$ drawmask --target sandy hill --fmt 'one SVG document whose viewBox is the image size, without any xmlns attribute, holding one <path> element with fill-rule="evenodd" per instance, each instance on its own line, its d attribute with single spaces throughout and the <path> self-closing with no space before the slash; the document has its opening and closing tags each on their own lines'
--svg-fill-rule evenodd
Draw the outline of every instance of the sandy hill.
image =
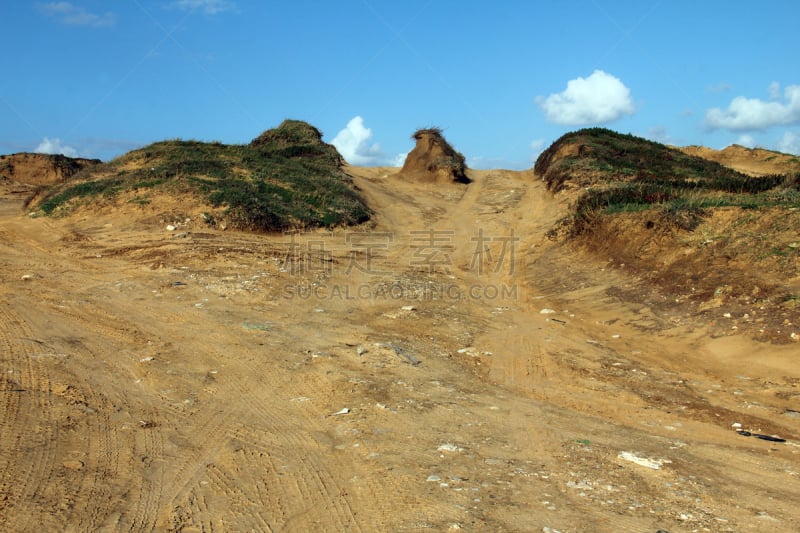
<svg viewBox="0 0 800 533">
<path fill-rule="evenodd" d="M 605 130 L 577 132 L 555 144 L 537 171 L 468 170 L 469 185 L 408 180 L 394 169 L 341 166 L 333 152 L 318 143 L 283 143 L 284 138 L 317 138 L 312 128 L 289 122 L 287 132 L 267 135 L 266 146 L 227 146 L 188 141 L 156 143 L 73 179 L 75 188 L 59 184 L 33 209 L 0 186 L 0 531 L 732 531 L 799 531 L 797 459 L 800 435 L 797 341 L 799 335 L 797 269 L 795 192 L 784 183 L 767 188 L 721 167 Z M 201 215 L 225 216 L 234 192 L 268 215 L 271 210 L 332 205 L 336 191 L 369 207 L 371 218 L 361 225 L 308 225 L 290 232 L 224 230 Z M 694 165 L 717 173 L 704 180 L 690 172 Z M 344 185 L 320 196 L 318 187 L 331 183 Z M 41 206 L 63 194 L 47 217 Z"/>
<path fill-rule="evenodd" d="M 797 296 L 800 290 L 800 184 L 794 175 L 750 176 L 718 163 L 651 141 L 598 128 L 568 133 L 541 154 L 534 167 L 550 191 L 570 201 L 570 211 L 550 233 L 552 237 L 560 236 L 657 284 L 662 289 L 694 305 L 711 319 L 720 305 L 736 301 L 743 309 L 758 301 L 758 320 L 748 327 L 765 338 L 780 342 L 792 342 L 787 334 L 772 335 L 760 325 L 771 320 L 775 324 L 797 320 Z M 754 314 L 743 310 L 750 318 Z"/>
<path fill-rule="evenodd" d="M 751 149 L 735 144 L 720 150 L 716 150 L 701 146 L 688 146 L 677 148 L 687 154 L 718 162 L 726 166 L 747 174 L 755 176 L 763 176 L 773 174 L 788 174 L 800 172 L 800 160 L 797 156 L 758 148 Z"/>
<path fill-rule="evenodd" d="M 21 184 L 38 186 L 55 184 L 65 182 L 78 172 L 84 169 L 92 167 L 102 162 L 95 159 L 73 158 L 62 155 L 56 155 L 29 153 L 17 153 L 9 155 L 0 155 L 0 179 L 4 178 Z"/>
<path fill-rule="evenodd" d="M 180 216 L 204 217 L 208 224 L 257 231 L 273 231 L 361 223 L 369 218 L 369 211 L 351 185 L 351 179 L 343 170 L 344 161 L 333 146 L 323 142 L 321 132 L 303 121 L 286 120 L 276 128 L 266 131 L 247 145 L 229 145 L 179 140 L 157 142 L 126 154 L 108 163 L 87 168 L 73 175 L 69 181 L 49 188 L 31 202 L 31 207 L 49 215 L 64 215 L 134 206 L 150 214 L 174 208 L 173 218 Z"/>
</svg>

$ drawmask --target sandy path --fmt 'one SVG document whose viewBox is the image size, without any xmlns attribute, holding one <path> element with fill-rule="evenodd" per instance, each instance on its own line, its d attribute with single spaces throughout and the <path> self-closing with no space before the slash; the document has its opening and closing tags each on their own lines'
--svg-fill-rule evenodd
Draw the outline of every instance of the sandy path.
<svg viewBox="0 0 800 533">
<path fill-rule="evenodd" d="M 709 339 L 702 326 L 654 293 L 637 302 L 618 297 L 616 289 L 645 290 L 622 274 L 543 238 L 562 209 L 528 172 L 478 171 L 469 187 L 438 188 L 402 182 L 385 169 L 354 169 L 356 182 L 378 214 L 373 228 L 270 237 L 212 231 L 195 219 L 171 234 L 156 217 L 127 218 L 111 213 L 95 218 L 33 219 L 19 214 L 21 193 L 0 202 L 0 530 L 151 531 L 403 531 L 463 529 L 470 531 L 693 531 L 754 531 L 799 529 L 798 437 L 796 348 L 755 344 L 742 336 Z M 780 434 L 788 444 L 738 436 L 730 427 L 735 422 L 759 432 Z M 657 470 L 620 457 L 621 452 L 661 462 Z"/>
</svg>

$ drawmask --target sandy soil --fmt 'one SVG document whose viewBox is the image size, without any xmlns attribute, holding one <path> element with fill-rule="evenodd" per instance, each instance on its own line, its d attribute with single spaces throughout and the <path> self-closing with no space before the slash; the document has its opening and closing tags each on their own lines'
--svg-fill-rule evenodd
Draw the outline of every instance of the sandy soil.
<svg viewBox="0 0 800 533">
<path fill-rule="evenodd" d="M 800 172 L 800 161 L 797 156 L 758 148 L 749 148 L 733 144 L 721 150 L 716 150 L 702 146 L 694 146 L 678 147 L 678 149 L 689 155 L 697 156 L 717 162 L 743 173 L 755 176 L 763 176 L 771 174 L 790 174 Z"/>
<path fill-rule="evenodd" d="M 0 525 L 1 531 L 615 531 L 800 531 L 800 424 L 798 346 L 754 342 L 743 334 L 713 335 L 686 310 L 625 273 L 543 237 L 564 209 L 529 172 L 474 171 L 472 185 L 426 186 L 404 182 L 387 169 L 350 169 L 377 216 L 370 227 L 282 236 L 262 236 L 209 229 L 193 207 L 174 204 L 131 205 L 57 220 L 28 217 L 20 211 L 26 188 L 5 186 L 0 205 Z M 734 423 L 751 432 L 785 438 L 784 444 L 736 433 Z"/>
</svg>

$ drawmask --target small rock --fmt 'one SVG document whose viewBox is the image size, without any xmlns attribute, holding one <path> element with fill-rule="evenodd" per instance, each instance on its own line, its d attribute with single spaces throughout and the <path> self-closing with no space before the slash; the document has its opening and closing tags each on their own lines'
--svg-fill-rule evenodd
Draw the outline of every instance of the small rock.
<svg viewBox="0 0 800 533">
<path fill-rule="evenodd" d="M 540 314 L 544 314 L 542 315 L 548 314 L 552 314 L 556 313 L 556 311 L 552 309 L 546 308 L 540 310 Z"/>
<path fill-rule="evenodd" d="M 406 305 L 408 306 L 404 306 L 400 309 L 403 311 L 411 312 L 416 310 L 416 307 L 412 305 Z"/>
<path fill-rule="evenodd" d="M 334 413 L 332 413 L 332 416 L 341 415 L 350 413 L 350 409 L 346 407 Z"/>
<path fill-rule="evenodd" d="M 152 356 L 146 356 L 148 357 L 141 358 L 140 361 L 142 363 L 150 362 L 154 360 L 154 357 Z"/>
<path fill-rule="evenodd" d="M 175 226 L 170 224 L 166 226 L 166 230 L 172 232 L 170 231 L 174 231 L 176 228 Z"/>
<path fill-rule="evenodd" d="M 356 352 L 358 356 L 362 356 L 364 354 L 368 352 L 368 349 L 362 345 L 360 345 L 356 348 Z"/>
<path fill-rule="evenodd" d="M 442 480 L 442 479 L 440 476 L 436 475 L 429 475 L 426 480 L 428 482 L 438 482 Z"/>
<path fill-rule="evenodd" d="M 458 452 L 464 451 L 463 450 L 463 448 L 461 448 L 453 444 L 449 443 L 447 443 L 440 445 L 437 449 L 437 451 Z"/>
</svg>

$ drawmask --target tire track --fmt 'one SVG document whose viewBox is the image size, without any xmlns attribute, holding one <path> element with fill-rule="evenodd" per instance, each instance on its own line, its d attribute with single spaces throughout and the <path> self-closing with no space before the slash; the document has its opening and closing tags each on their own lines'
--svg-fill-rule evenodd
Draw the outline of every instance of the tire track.
<svg viewBox="0 0 800 533">
<path fill-rule="evenodd" d="M 308 435 L 323 429 L 322 425 L 308 417 L 303 417 L 299 421 L 296 416 L 290 418 L 283 414 L 283 409 L 276 409 L 274 402 L 267 402 L 259 393 L 253 393 L 248 387 L 240 387 L 245 398 L 249 394 L 248 405 L 257 407 L 256 413 L 270 430 L 279 432 L 286 444 L 284 451 L 291 452 L 287 458 L 300 467 L 300 479 L 306 487 L 307 494 L 304 500 L 317 502 L 316 509 L 321 504 L 324 508 L 328 517 L 336 517 L 335 530 L 362 531 L 348 502 L 340 496 L 345 493 L 330 472 L 331 468 L 321 460 L 320 454 L 310 451 Z M 245 362 L 249 375 L 258 375 L 255 368 Z M 241 384 L 245 382 L 242 380 L 235 380 Z M 298 427 L 303 429 L 298 431 Z"/>
<path fill-rule="evenodd" d="M 314 507 L 329 519 L 335 517 L 334 523 L 337 530 L 346 529 L 360 531 L 349 504 L 340 502 L 340 495 L 344 493 L 335 479 L 329 472 L 330 467 L 312 453 L 308 436 L 316 429 L 323 430 L 318 422 L 305 417 L 300 419 L 282 414 L 272 399 L 268 401 L 257 391 L 262 390 L 281 390 L 281 385 L 274 377 L 246 362 L 250 359 L 243 353 L 236 361 L 240 371 L 230 368 L 226 371 L 229 381 L 218 377 L 218 388 L 234 388 L 229 396 L 237 399 L 225 406 L 221 406 L 218 414 L 205 420 L 203 424 L 192 428 L 193 434 L 206 436 L 203 443 L 182 465 L 176 472 L 168 474 L 170 478 L 183 481 L 165 487 L 165 498 L 161 505 L 172 508 L 184 501 L 199 475 L 205 473 L 206 466 L 216 454 L 220 453 L 224 444 L 234 439 L 244 442 L 258 441 L 256 437 L 246 437 L 249 432 L 238 420 L 255 420 L 264 431 L 279 434 L 284 445 L 281 449 L 288 463 L 297 468 L 297 474 L 292 481 L 296 486 L 295 490 L 287 489 L 285 483 L 280 484 L 288 500 L 304 506 L 314 501 Z M 255 375 L 266 378 L 266 383 L 261 382 L 256 386 L 248 385 Z M 265 453 L 275 453 L 266 448 Z"/>
<path fill-rule="evenodd" d="M 156 520 L 162 495 L 162 484 L 163 470 L 156 467 L 164 462 L 164 450 L 163 435 L 158 429 L 164 421 L 160 417 L 156 409 L 150 409 L 149 422 L 154 423 L 155 427 L 141 427 L 135 438 L 134 449 L 140 451 L 134 455 L 134 459 L 138 456 L 141 463 L 139 480 L 140 482 L 138 496 L 133 503 L 134 510 L 130 516 L 123 515 L 123 522 L 129 522 L 128 531 L 149 531 L 156 528 Z"/>
<path fill-rule="evenodd" d="M 41 363 L 42 356 L 37 357 L 31 329 L 21 319 L 8 311 L 9 306 L 7 302 L 0 304 L 0 343 L 3 349 L 2 360 L 3 370 L 13 377 L 15 392 L 5 392 L 5 396 L 16 394 L 16 401 L 9 401 L 6 406 L 11 410 L 3 416 L 3 437 L 1 444 L 0 488 L 5 496 L 4 513 L 0 514 L 0 526 L 10 526 L 21 531 L 30 530 L 52 521 L 52 517 L 44 513 L 42 506 L 44 499 L 43 490 L 53 472 L 57 449 L 58 429 L 52 418 L 52 398 L 50 382 L 46 369 Z M 26 506 L 25 512 L 15 513 L 15 508 Z M 35 511 L 31 511 L 30 504 L 33 503 Z"/>
</svg>

